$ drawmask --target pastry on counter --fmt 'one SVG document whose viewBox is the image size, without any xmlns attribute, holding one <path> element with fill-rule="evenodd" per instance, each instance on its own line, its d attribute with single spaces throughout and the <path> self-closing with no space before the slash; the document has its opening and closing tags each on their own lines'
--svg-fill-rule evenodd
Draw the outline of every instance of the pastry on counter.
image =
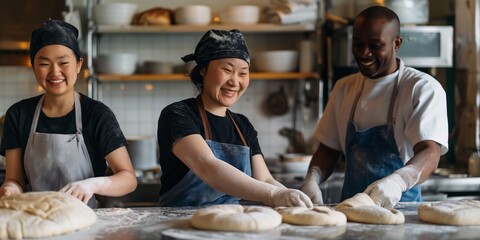
<svg viewBox="0 0 480 240">
<path fill-rule="evenodd" d="M 391 208 L 386 208 L 376 205 L 371 198 L 367 194 L 363 193 L 358 193 L 352 197 L 343 201 L 336 206 L 336 210 L 344 213 L 349 221 L 364 223 L 377 224 L 403 224 L 405 220 L 404 214 L 395 209 Z"/>
<path fill-rule="evenodd" d="M 312 208 L 300 207 L 280 207 L 275 209 L 282 215 L 282 222 L 286 223 L 298 225 L 319 226 L 328 226 L 345 225 L 347 221 L 346 217 L 343 213 L 329 208 L 325 206 L 316 206 Z"/>
<path fill-rule="evenodd" d="M 95 212 L 87 205 L 78 199 L 66 193 L 49 191 L 32 192 L 6 196 L 0 199 L 0 230 L 0 239 L 7 239 L 36 238 L 44 238 L 68 233 L 88 227 L 96 222 L 97 218 Z"/>
<path fill-rule="evenodd" d="M 480 201 L 468 199 L 463 199 L 465 200 L 451 201 L 453 200 L 429 203 L 422 203 L 418 208 L 418 213 L 420 220 L 430 223 L 448 225 L 480 225 Z"/>
<path fill-rule="evenodd" d="M 149 9 L 142 12 L 138 13 L 134 16 L 133 23 L 133 25 L 171 25 L 173 21 L 172 22 L 173 16 L 173 11 L 169 9 L 165 8 L 158 7 L 150 9 Z"/>
<path fill-rule="evenodd" d="M 197 210 L 192 216 L 191 221 L 192 226 L 199 229 L 225 231 L 236 231 L 240 232 L 253 231 L 262 231 L 272 229 L 280 225 L 282 221 L 282 217 L 278 212 L 271 208 L 262 206 L 244 206 L 236 204 L 224 204 L 222 205 L 214 205 Z"/>
</svg>

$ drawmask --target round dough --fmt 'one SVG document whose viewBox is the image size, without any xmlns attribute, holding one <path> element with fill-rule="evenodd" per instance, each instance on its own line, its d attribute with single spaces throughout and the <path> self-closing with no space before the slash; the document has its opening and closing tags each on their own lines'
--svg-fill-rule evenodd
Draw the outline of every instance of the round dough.
<svg viewBox="0 0 480 240">
<path fill-rule="evenodd" d="M 418 208 L 418 213 L 420 220 L 427 222 L 436 224 L 455 225 L 480 225 L 480 201 L 472 200 L 461 200 L 455 201 L 447 201 L 428 203 L 422 203 Z"/>
<path fill-rule="evenodd" d="M 310 209 L 305 207 L 280 207 L 275 209 L 282 215 L 282 221 L 285 223 L 300 225 L 324 226 L 345 225 L 347 221 L 346 216 L 341 212 L 333 210 L 328 207 L 322 206 L 317 206 Z"/>
<path fill-rule="evenodd" d="M 0 239 L 41 238 L 55 236 L 75 231 L 89 226 L 96 222 L 96 215 L 94 211 L 84 203 L 71 195 L 59 192 L 45 192 L 31 192 L 0 198 Z"/>
<path fill-rule="evenodd" d="M 238 231 L 242 232 L 247 231 L 261 231 L 275 228 L 281 224 L 282 218 L 280 214 L 271 208 L 259 206 L 246 206 L 230 204 L 226 204 L 222 205 L 215 205 L 197 210 L 192 216 L 191 223 L 195 228 L 208 230 L 231 231 Z"/>
<path fill-rule="evenodd" d="M 399 211 L 395 209 L 384 208 L 375 204 L 371 198 L 365 193 L 359 193 L 351 198 L 345 200 L 336 206 L 336 210 L 344 213 L 349 221 L 364 223 L 381 224 L 402 224 L 405 222 L 405 218 L 403 214 Z"/>
</svg>

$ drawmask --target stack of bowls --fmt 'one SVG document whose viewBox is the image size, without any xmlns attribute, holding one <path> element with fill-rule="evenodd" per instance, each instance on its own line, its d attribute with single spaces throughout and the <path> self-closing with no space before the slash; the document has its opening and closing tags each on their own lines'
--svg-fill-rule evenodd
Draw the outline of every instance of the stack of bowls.
<svg viewBox="0 0 480 240">
<path fill-rule="evenodd" d="M 135 14 L 138 8 L 138 4 L 128 3 L 101 3 L 103 4 L 98 4 L 93 7 L 93 16 L 94 22 L 98 25 L 116 25 L 114 26 L 130 25 Z"/>
<path fill-rule="evenodd" d="M 132 74 L 136 71 L 137 56 L 132 53 L 113 53 L 109 54 L 105 54 L 99 55 L 96 59 L 96 68 L 99 73 L 112 74 L 120 74 L 124 75 L 128 74 Z"/>
<path fill-rule="evenodd" d="M 211 19 L 211 12 L 210 7 L 202 5 L 188 5 L 190 6 L 185 6 L 177 8 L 174 12 L 175 20 L 176 24 L 195 25 L 207 25 L 210 23 Z"/>
<path fill-rule="evenodd" d="M 230 6 L 226 8 L 222 11 L 220 15 L 221 23 L 226 24 L 254 24 L 258 23 L 260 14 L 260 10 L 258 6 L 250 5 L 238 5 L 236 6 Z"/>
<path fill-rule="evenodd" d="M 173 64 L 168 62 L 156 61 L 145 61 L 143 64 L 142 72 L 146 73 L 161 74 L 169 74 L 173 73 Z"/>
<path fill-rule="evenodd" d="M 306 173 L 308 170 L 309 165 L 312 157 L 312 155 L 305 154 L 301 153 L 290 153 L 286 154 L 282 154 L 280 157 L 280 160 L 282 164 L 283 171 L 287 173 Z"/>
<path fill-rule="evenodd" d="M 256 71 L 265 72 L 291 72 L 297 69 L 298 63 L 298 51 L 294 50 L 275 50 L 271 51 L 256 52 L 252 58 L 252 64 Z"/>
<path fill-rule="evenodd" d="M 151 136 L 128 136 L 127 139 L 127 149 L 132 162 L 132 164 L 135 170 L 148 170 L 157 167 L 157 143 L 155 138 Z"/>
</svg>

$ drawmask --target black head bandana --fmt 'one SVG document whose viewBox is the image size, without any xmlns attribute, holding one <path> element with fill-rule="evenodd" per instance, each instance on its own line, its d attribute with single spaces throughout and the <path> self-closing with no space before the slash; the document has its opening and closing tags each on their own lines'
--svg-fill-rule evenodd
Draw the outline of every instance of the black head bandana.
<svg viewBox="0 0 480 240">
<path fill-rule="evenodd" d="M 201 65 L 208 62 L 212 60 L 226 58 L 238 58 L 244 60 L 250 65 L 250 59 L 248 49 L 244 37 L 240 31 L 236 29 L 228 31 L 224 30 L 215 30 L 213 29 L 206 32 L 201 39 L 197 45 L 194 53 L 182 57 L 183 62 L 187 62 L 195 60 L 197 64 Z"/>
<path fill-rule="evenodd" d="M 32 65 L 36 54 L 40 49 L 46 46 L 51 45 L 62 45 L 72 49 L 75 54 L 77 58 L 80 58 L 80 52 L 79 45 L 77 40 L 78 36 L 78 30 L 72 25 L 66 22 L 59 20 L 52 20 L 50 19 L 43 23 L 41 27 L 32 31 L 30 45 L 30 57 Z"/>
</svg>

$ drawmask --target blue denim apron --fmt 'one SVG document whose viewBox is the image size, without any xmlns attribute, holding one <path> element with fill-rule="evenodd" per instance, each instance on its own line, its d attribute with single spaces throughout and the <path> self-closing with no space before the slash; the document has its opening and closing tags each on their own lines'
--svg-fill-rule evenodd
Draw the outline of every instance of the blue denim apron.
<svg viewBox="0 0 480 240">
<path fill-rule="evenodd" d="M 240 199 L 221 192 L 207 185 L 190 170 L 174 187 L 160 196 L 159 203 L 160 206 L 176 207 L 187 206 L 206 206 L 216 204 L 238 204 Z M 235 122 L 230 112 L 227 109 L 227 114 L 233 123 L 243 145 L 239 145 L 215 142 L 211 140 L 211 134 L 209 124 L 200 94 L 196 99 L 205 133 L 205 139 L 207 144 L 218 159 L 226 162 L 248 175 L 251 176 L 250 150 L 239 128 Z"/>
<path fill-rule="evenodd" d="M 350 113 L 350 117 L 347 130 L 346 143 L 346 160 L 345 179 L 342 191 L 341 201 L 351 197 L 358 193 L 362 192 L 373 182 L 389 175 L 398 169 L 405 166 L 398 150 L 394 136 L 395 117 L 393 112 L 399 84 L 404 69 L 403 62 L 400 61 L 399 73 L 397 77 L 395 86 L 391 96 L 388 113 L 387 124 L 373 127 L 363 131 L 357 131 L 357 128 L 353 120 L 356 107 L 364 86 L 366 80 L 364 77 L 362 88 L 355 101 Z M 420 186 L 416 186 L 403 193 L 400 201 L 422 201 Z"/>
</svg>

